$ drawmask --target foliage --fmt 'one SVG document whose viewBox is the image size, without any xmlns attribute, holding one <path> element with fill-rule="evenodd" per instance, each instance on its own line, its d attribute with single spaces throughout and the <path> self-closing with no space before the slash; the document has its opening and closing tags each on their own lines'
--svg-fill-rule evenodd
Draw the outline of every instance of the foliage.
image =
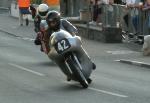
<svg viewBox="0 0 150 103">
<path fill-rule="evenodd" d="M 41 4 L 42 2 L 42 0 L 31 0 L 31 4 Z"/>
</svg>

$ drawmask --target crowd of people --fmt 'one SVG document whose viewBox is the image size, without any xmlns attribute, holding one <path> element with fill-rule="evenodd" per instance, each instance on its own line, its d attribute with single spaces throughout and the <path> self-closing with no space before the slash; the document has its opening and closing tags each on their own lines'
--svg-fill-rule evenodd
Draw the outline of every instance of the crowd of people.
<svg viewBox="0 0 150 103">
<path fill-rule="evenodd" d="M 125 12 L 127 12 L 123 14 L 125 14 L 123 18 L 125 22 L 126 26 L 129 26 L 129 15 L 130 15 L 132 19 L 131 21 L 133 25 L 136 32 L 138 32 L 139 18 L 140 20 L 139 15 L 140 17 L 139 13 L 139 9 L 145 11 L 149 10 L 150 8 L 150 0 L 142 1 L 144 0 L 91 0 L 91 4 L 92 18 L 92 22 L 91 20 L 90 24 L 98 25 L 102 23 L 100 23 L 101 21 L 101 16 L 103 13 L 102 7 L 103 5 L 101 4 L 106 4 L 107 6 L 109 11 L 111 11 L 113 11 L 112 4 L 117 4 L 124 5 L 125 9 Z M 150 16 L 148 16 L 146 19 L 146 22 L 144 23 L 147 23 L 150 29 L 150 23 L 149 17 L 150 17 Z M 110 16 L 109 16 L 107 17 L 110 18 L 112 17 Z M 109 12 L 108 16 L 109 15 L 110 15 L 110 12 Z M 149 29 L 149 34 L 150 32 L 150 31 Z M 130 13 L 129 11 L 130 9 Z M 147 14 L 149 15 L 149 13 Z M 114 12 L 111 12 L 112 13 Z"/>
</svg>

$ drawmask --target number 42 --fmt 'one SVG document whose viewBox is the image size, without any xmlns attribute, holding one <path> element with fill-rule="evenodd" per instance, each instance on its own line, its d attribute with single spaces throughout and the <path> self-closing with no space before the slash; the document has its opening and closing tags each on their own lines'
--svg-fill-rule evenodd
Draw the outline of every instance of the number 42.
<svg viewBox="0 0 150 103">
<path fill-rule="evenodd" d="M 67 45 L 65 40 L 61 40 L 63 41 L 58 42 L 58 49 L 59 51 L 63 51 L 68 48 L 70 47 Z"/>
</svg>

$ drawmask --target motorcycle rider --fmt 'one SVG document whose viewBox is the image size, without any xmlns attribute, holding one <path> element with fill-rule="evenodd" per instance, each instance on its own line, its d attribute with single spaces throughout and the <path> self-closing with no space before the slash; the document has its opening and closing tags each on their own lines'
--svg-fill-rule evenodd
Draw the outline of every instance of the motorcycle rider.
<svg viewBox="0 0 150 103">
<path fill-rule="evenodd" d="M 40 26 L 41 20 L 45 20 L 47 14 L 49 10 L 49 9 L 48 5 L 43 3 L 44 4 L 40 4 L 37 9 L 37 14 L 34 19 L 34 23 L 35 29 L 34 30 L 37 34 L 36 39 L 34 41 L 35 45 L 40 45 L 41 43 L 38 36 L 38 32 L 40 32 Z"/>
<path fill-rule="evenodd" d="M 48 49 L 49 50 L 50 50 L 49 39 L 52 33 L 57 31 L 61 29 L 62 29 L 68 32 L 73 36 L 75 36 L 78 32 L 77 28 L 74 26 L 68 21 L 64 19 L 61 19 L 60 13 L 56 11 L 52 10 L 54 11 L 49 11 L 47 14 L 46 19 L 47 25 L 48 23 L 48 28 L 46 32 L 46 38 L 45 43 L 46 41 L 46 46 Z"/>
<path fill-rule="evenodd" d="M 48 29 L 49 33 L 47 34 L 51 35 L 51 33 L 59 30 L 62 29 L 68 32 L 73 36 L 75 36 L 78 32 L 77 28 L 74 26 L 68 21 L 64 19 L 61 19 L 60 13 L 56 11 L 52 10 L 54 11 L 50 11 L 47 13 L 46 20 L 46 21 L 48 25 Z"/>
<path fill-rule="evenodd" d="M 52 33 L 60 30 L 61 29 L 62 29 L 68 32 L 73 36 L 75 36 L 78 32 L 77 28 L 68 21 L 64 19 L 61 19 L 60 13 L 56 11 L 50 11 L 47 13 L 46 20 L 46 21 L 48 25 L 47 33 L 45 33 L 49 36 L 47 41 L 49 42 L 49 39 Z M 96 69 L 96 66 L 93 62 L 93 69 Z M 67 80 L 70 81 L 71 79 L 67 77 Z M 50 49 L 50 44 L 49 47 Z"/>
</svg>

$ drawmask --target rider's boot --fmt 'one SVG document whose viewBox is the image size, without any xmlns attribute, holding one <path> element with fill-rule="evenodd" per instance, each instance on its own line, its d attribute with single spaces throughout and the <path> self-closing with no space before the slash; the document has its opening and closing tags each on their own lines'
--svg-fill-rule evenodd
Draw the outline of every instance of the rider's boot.
<svg viewBox="0 0 150 103">
<path fill-rule="evenodd" d="M 44 52 L 42 45 L 41 44 L 41 49 L 40 47 L 41 52 Z"/>
<path fill-rule="evenodd" d="M 67 76 L 67 81 L 71 81 L 71 78 Z"/>
<path fill-rule="evenodd" d="M 41 42 L 39 38 L 39 37 L 38 33 L 34 41 L 35 46 L 36 45 L 41 45 Z"/>
<path fill-rule="evenodd" d="M 89 78 L 87 80 L 88 84 L 91 84 L 92 80 L 93 79 Z"/>
</svg>

